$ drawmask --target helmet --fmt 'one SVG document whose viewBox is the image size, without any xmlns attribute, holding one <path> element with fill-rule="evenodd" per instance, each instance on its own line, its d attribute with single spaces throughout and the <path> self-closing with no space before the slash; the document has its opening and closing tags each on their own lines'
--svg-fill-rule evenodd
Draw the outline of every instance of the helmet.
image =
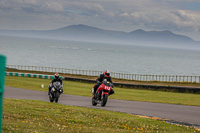
<svg viewBox="0 0 200 133">
<path fill-rule="evenodd" d="M 57 79 L 59 78 L 59 74 L 57 72 L 54 77 Z"/>
<path fill-rule="evenodd" d="M 110 74 L 109 70 L 105 70 L 104 74 L 107 78 L 108 76 L 109 78 Z"/>
</svg>

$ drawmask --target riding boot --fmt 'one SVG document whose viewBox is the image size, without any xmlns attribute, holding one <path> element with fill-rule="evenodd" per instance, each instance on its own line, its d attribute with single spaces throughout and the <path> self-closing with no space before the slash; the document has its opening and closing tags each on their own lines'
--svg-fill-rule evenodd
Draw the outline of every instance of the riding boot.
<svg viewBox="0 0 200 133">
<path fill-rule="evenodd" d="M 95 97 L 94 92 L 94 88 L 91 89 L 92 93 L 92 99 L 96 98 Z"/>
</svg>

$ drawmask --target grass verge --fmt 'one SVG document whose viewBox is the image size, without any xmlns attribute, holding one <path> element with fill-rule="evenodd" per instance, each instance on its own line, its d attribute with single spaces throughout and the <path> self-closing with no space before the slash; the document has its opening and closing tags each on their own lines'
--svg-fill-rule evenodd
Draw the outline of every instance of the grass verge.
<svg viewBox="0 0 200 133">
<path fill-rule="evenodd" d="M 19 133 L 26 132 L 64 132 L 109 132 L 159 132 L 159 133 L 166 132 L 171 132 L 169 133 L 178 132 L 185 132 L 189 133 L 200 132 L 200 131 L 194 129 L 194 128 L 169 124 L 162 121 L 155 120 L 143 118 L 129 114 L 122 113 L 102 110 L 98 109 L 94 109 L 79 107 L 70 106 L 62 105 L 54 103 L 40 101 L 26 100 L 4 99 L 3 112 L 3 123 L 2 130 L 4 133 L 11 132 Z"/>
<path fill-rule="evenodd" d="M 154 91 L 150 90 L 135 89 L 121 88 L 116 87 L 115 89 L 114 87 L 115 93 L 115 94 L 110 96 L 109 98 L 115 99 L 128 100 L 139 101 L 152 102 L 165 103 L 174 104 L 189 105 L 200 106 L 200 94 L 179 93 L 173 92 Z M 51 81 L 51 80 L 46 79 L 32 78 L 22 77 L 6 76 L 6 86 L 28 89 L 43 91 L 47 91 L 48 90 L 48 86 Z M 91 88 L 92 88 L 94 84 L 79 82 L 67 81 L 63 81 L 64 85 L 63 89 L 65 94 L 77 95 L 86 96 L 91 96 Z M 41 88 L 41 84 L 44 84 L 44 88 Z"/>
</svg>

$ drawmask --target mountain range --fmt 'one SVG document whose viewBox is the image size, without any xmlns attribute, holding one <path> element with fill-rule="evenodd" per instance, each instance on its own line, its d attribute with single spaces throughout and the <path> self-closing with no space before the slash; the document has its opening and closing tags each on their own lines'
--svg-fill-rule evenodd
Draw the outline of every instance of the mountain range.
<svg viewBox="0 0 200 133">
<path fill-rule="evenodd" d="M 112 43 L 143 44 L 153 44 L 155 43 L 159 45 L 163 45 L 170 44 L 174 45 L 181 44 L 188 44 L 186 45 L 195 44 L 199 44 L 200 46 L 200 42 L 195 41 L 189 37 L 182 35 L 175 34 L 170 31 L 166 30 L 167 31 L 145 31 L 141 29 L 135 30 L 131 32 L 116 31 L 110 30 L 101 29 L 96 27 L 87 26 L 87 25 L 80 24 L 78 25 L 72 25 L 57 29 L 51 30 L 36 31 L 32 30 L 0 30 L 0 35 L 19 36 L 31 37 L 42 38 L 60 39 L 73 40 L 81 41 L 100 42 Z"/>
</svg>

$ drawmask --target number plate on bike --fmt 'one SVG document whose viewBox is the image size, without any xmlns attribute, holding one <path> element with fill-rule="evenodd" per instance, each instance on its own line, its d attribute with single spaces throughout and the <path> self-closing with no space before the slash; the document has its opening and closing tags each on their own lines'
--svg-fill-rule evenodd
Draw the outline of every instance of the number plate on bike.
<svg viewBox="0 0 200 133">
<path fill-rule="evenodd" d="M 106 86 L 105 85 L 105 90 L 110 90 L 110 87 Z"/>
</svg>

